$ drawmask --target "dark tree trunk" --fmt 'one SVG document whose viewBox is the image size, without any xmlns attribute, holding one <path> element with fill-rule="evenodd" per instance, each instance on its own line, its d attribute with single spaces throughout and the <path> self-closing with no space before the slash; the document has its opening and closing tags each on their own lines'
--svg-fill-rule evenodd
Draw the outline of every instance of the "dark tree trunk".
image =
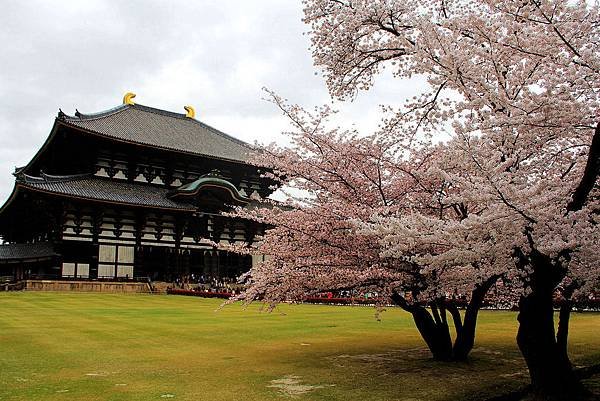
<svg viewBox="0 0 600 401">
<path fill-rule="evenodd" d="M 423 306 L 416 304 L 409 304 L 403 297 L 396 293 L 393 294 L 392 299 L 394 303 L 411 313 L 416 326 L 423 339 L 431 352 L 434 359 L 446 361 L 465 361 L 474 345 L 478 313 L 483 304 L 485 296 L 493 284 L 498 280 L 499 276 L 494 276 L 476 286 L 471 295 L 471 299 L 465 310 L 464 321 L 459 310 L 454 302 L 442 298 L 430 303 L 430 312 Z M 447 318 L 446 310 L 452 317 L 456 333 L 456 337 L 453 345 Z"/>
<path fill-rule="evenodd" d="M 430 304 L 430 308 L 434 317 L 436 325 L 437 331 L 438 341 L 441 346 L 443 350 L 450 350 L 450 359 L 453 359 L 452 350 L 452 339 L 450 333 L 450 329 L 448 325 L 447 319 L 446 308 L 446 302 L 444 298 L 435 301 Z"/>
<path fill-rule="evenodd" d="M 567 354 L 568 319 L 570 314 L 570 304 L 565 304 L 560 313 L 559 331 L 555 335 L 554 321 L 553 296 L 557 282 L 561 275 L 557 273 L 557 267 L 552 265 L 546 257 L 534 251 L 531 259 L 534 270 L 532 275 L 530 284 L 531 292 L 520 299 L 519 306 L 517 343 L 529 369 L 532 389 L 536 400 L 576 400 L 584 395 L 583 388 L 573 370 Z"/>
<path fill-rule="evenodd" d="M 396 305 L 411 313 L 416 326 L 423 339 L 431 352 L 434 359 L 437 360 L 447 361 L 452 360 L 452 344 L 450 338 L 448 325 L 438 324 L 438 319 L 441 324 L 441 319 L 438 313 L 438 318 L 435 320 L 431 313 L 423 306 L 416 304 L 409 304 L 403 297 L 394 292 L 392 299 Z"/>
<path fill-rule="evenodd" d="M 529 369 L 532 389 L 537 400 L 575 400 L 585 397 L 584 389 L 572 368 L 567 351 L 568 328 L 571 306 L 568 294 L 560 309 L 558 329 L 556 335 L 554 329 L 553 295 L 557 286 L 566 275 L 567 268 L 563 261 L 570 259 L 568 250 L 554 260 L 536 250 L 530 231 L 527 235 L 532 250 L 527 256 L 518 249 L 516 253 L 522 267 L 532 268 L 533 272 L 529 278 L 528 286 L 531 292 L 521 297 L 518 316 L 519 326 L 517 337 L 517 342 Z M 593 135 L 583 175 L 570 200 L 566 207 L 568 213 L 580 210 L 584 207 L 592 190 L 597 183 L 600 170 L 600 123 L 598 123 Z"/>
<path fill-rule="evenodd" d="M 476 322 L 479 308 L 474 308 L 469 305 L 465 311 L 464 321 L 461 329 L 457 329 L 455 342 L 453 348 L 453 358 L 456 360 L 466 360 L 474 345 L 476 328 Z"/>
<path fill-rule="evenodd" d="M 421 306 L 415 306 L 411 312 L 415 323 L 421 335 L 427 344 L 432 354 L 434 359 L 439 360 L 448 361 L 452 359 L 452 344 L 450 338 L 449 330 L 448 326 L 434 319 L 427 309 Z"/>
<path fill-rule="evenodd" d="M 548 297 L 540 294 L 531 294 L 520 301 L 519 324 L 517 343 L 526 362 L 529 370 L 533 392 L 538 399 L 549 400 L 573 400 L 583 395 L 582 386 L 574 373 L 566 351 L 566 345 L 561 347 L 555 338 L 552 302 L 552 296 Z"/>
<path fill-rule="evenodd" d="M 464 318 L 462 325 L 457 325 L 457 319 L 455 313 L 460 318 L 458 311 L 451 312 L 454 318 L 456 330 L 456 339 L 453 348 L 453 357 L 457 360 L 466 360 L 474 345 L 478 313 L 482 306 L 486 295 L 491 287 L 500 278 L 495 274 L 482 283 L 477 285 L 472 292 L 470 300 L 466 308 Z"/>
<path fill-rule="evenodd" d="M 564 300 L 561 304 L 559 314 L 559 320 L 557 332 L 557 342 L 559 357 L 567 364 L 572 368 L 570 360 L 568 356 L 568 335 L 570 315 L 572 307 L 572 302 L 569 300 Z"/>
<path fill-rule="evenodd" d="M 574 192 L 571 200 L 567 205 L 567 211 L 574 211 L 581 210 L 587 201 L 590 193 L 596 184 L 600 173 L 600 121 L 596 127 L 592 140 L 588 154 L 588 158 L 586 164 L 583 175 L 577 187 Z"/>
</svg>

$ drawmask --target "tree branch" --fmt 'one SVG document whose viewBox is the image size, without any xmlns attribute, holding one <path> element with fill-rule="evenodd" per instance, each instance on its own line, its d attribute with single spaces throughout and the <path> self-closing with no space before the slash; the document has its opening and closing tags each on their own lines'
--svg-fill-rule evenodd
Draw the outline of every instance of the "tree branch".
<svg viewBox="0 0 600 401">
<path fill-rule="evenodd" d="M 598 178 L 600 170 L 600 121 L 597 125 L 594 133 L 589 151 L 584 173 L 579 184 L 574 192 L 571 200 L 567 206 L 567 212 L 571 212 L 581 210 L 585 204 L 591 191 L 594 187 Z"/>
</svg>

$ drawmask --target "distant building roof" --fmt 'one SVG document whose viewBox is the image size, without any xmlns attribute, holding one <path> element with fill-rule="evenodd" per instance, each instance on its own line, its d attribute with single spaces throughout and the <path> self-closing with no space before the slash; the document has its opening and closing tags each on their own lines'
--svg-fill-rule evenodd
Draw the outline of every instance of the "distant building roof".
<svg viewBox="0 0 600 401">
<path fill-rule="evenodd" d="M 162 110 L 137 104 L 131 105 L 126 104 L 106 111 L 94 114 L 84 114 L 77 112 L 75 116 L 69 116 L 61 112 L 58 119 L 67 125 L 79 128 L 95 134 L 122 141 L 145 145 L 215 158 L 240 162 L 247 162 L 253 150 L 250 145 L 224 133 L 186 115 Z"/>
<path fill-rule="evenodd" d="M 8 244 L 0 245 L 0 263 L 3 262 L 49 258 L 56 255 L 52 244 L 48 242 L 42 242 L 38 243 L 34 243 Z"/>
<path fill-rule="evenodd" d="M 99 178 L 89 175 L 53 176 L 44 174 L 40 177 L 34 177 L 23 174 L 17 174 L 17 185 L 34 190 L 64 196 L 97 201 L 165 209 L 172 209 L 186 211 L 194 211 L 195 207 L 191 204 L 186 202 L 175 202 L 167 197 L 169 189 L 165 187 Z"/>
</svg>

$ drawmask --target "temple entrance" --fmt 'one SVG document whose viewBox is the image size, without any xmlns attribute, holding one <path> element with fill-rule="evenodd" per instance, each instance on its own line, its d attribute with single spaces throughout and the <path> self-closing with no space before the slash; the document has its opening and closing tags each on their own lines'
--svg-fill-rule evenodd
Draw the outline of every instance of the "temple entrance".
<svg viewBox="0 0 600 401">
<path fill-rule="evenodd" d="M 135 269 L 136 277 L 146 276 L 153 281 L 163 281 L 177 283 L 204 284 L 208 285 L 235 282 L 238 277 L 249 270 L 251 266 L 251 257 L 213 249 L 175 249 L 166 247 L 150 246 L 137 247 L 135 260 L 136 264 Z"/>
</svg>

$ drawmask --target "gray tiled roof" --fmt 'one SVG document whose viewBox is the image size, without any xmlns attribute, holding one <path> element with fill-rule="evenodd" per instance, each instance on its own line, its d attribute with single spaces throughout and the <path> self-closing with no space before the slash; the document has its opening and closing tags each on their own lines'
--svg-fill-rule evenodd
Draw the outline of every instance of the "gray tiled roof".
<svg viewBox="0 0 600 401">
<path fill-rule="evenodd" d="M 107 111 L 95 114 L 84 114 L 77 112 L 75 116 L 70 116 L 60 113 L 58 118 L 68 125 L 80 128 L 96 134 L 128 142 L 184 152 L 216 158 L 242 162 L 246 162 L 252 149 L 248 144 L 185 115 L 136 104 L 134 105 L 123 105 Z"/>
<path fill-rule="evenodd" d="M 28 243 L 20 244 L 10 244 L 0 245 L 0 261 L 14 260 L 38 259 L 51 257 L 56 255 L 53 248 L 52 244 L 48 242 L 43 242 L 39 243 L 27 244 Z"/>
<path fill-rule="evenodd" d="M 168 188 L 145 184 L 141 184 L 94 177 L 89 175 L 61 176 L 54 176 L 44 175 L 40 177 L 32 177 L 21 173 L 17 178 L 17 184 L 30 189 L 59 195 L 106 202 L 166 209 L 171 209 L 192 211 L 196 208 L 189 203 L 177 202 L 167 198 Z"/>
</svg>

